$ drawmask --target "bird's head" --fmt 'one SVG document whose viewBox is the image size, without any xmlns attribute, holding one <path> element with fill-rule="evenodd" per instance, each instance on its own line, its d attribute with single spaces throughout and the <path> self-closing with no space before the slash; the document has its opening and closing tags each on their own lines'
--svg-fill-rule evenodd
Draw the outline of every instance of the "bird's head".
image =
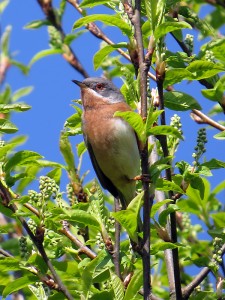
<svg viewBox="0 0 225 300">
<path fill-rule="evenodd" d="M 91 78 L 87 78 L 81 82 L 76 80 L 72 80 L 74 83 L 78 85 L 81 89 L 81 96 L 84 107 L 91 104 L 92 105 L 96 105 L 102 101 L 108 104 L 111 104 L 120 102 L 124 102 L 124 98 L 119 89 L 116 87 L 114 85 L 111 81 L 103 78 L 93 77 L 89 77 Z"/>
</svg>

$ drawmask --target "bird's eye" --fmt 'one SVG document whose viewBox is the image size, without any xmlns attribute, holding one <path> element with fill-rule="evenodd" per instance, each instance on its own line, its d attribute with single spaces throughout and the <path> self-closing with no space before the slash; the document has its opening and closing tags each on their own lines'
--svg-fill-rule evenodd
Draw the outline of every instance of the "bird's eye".
<svg viewBox="0 0 225 300">
<path fill-rule="evenodd" d="M 104 85 L 100 83 L 99 82 L 96 86 L 96 90 L 99 90 L 100 91 L 104 89 Z"/>
</svg>

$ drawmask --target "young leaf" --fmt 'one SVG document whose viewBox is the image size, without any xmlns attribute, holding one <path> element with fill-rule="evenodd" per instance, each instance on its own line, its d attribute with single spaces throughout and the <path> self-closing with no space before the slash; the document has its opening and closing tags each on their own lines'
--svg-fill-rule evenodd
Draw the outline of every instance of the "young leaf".
<svg viewBox="0 0 225 300">
<path fill-rule="evenodd" d="M 8 133 L 9 134 L 14 133 L 18 131 L 18 128 L 12 123 L 10 121 L 6 119 L 0 119 L 0 132 L 4 133 Z"/>
<path fill-rule="evenodd" d="M 1 15 L 9 3 L 9 0 L 2 0 L 0 4 L 0 13 Z"/>
<path fill-rule="evenodd" d="M 187 66 L 186 70 L 189 71 L 192 75 L 192 79 L 198 80 L 208 78 L 213 76 L 219 73 L 224 71 L 224 66 L 220 64 L 207 61 L 199 60 L 197 60 L 190 63 L 189 66 Z"/>
<path fill-rule="evenodd" d="M 152 135 L 168 135 L 173 136 L 179 139 L 182 139 L 183 141 L 183 138 L 181 134 L 178 130 L 178 129 L 169 125 L 161 125 L 153 127 L 146 132 L 147 136 Z"/>
<path fill-rule="evenodd" d="M 17 111 L 21 112 L 26 111 L 32 108 L 28 105 L 23 103 L 18 103 L 16 104 L 0 104 L 0 112 L 3 113 L 7 113 L 11 111 Z"/>
<path fill-rule="evenodd" d="M 7 162 L 4 166 L 4 170 L 7 172 L 16 167 L 16 166 L 20 166 L 30 164 L 35 164 L 36 161 L 42 158 L 42 157 L 39 153 L 31 151 L 26 150 L 22 150 L 14 154 Z"/>
<path fill-rule="evenodd" d="M 157 27 L 156 28 L 154 34 L 155 40 L 156 40 L 166 35 L 167 33 L 175 31 L 179 29 L 189 28 L 189 29 L 193 28 L 189 24 L 183 21 L 179 22 L 166 22 L 161 24 Z"/>
<path fill-rule="evenodd" d="M 205 161 L 202 165 L 201 163 L 201 166 L 205 166 L 210 169 L 210 170 L 215 169 L 225 168 L 225 162 L 215 159 L 211 159 L 210 161 L 206 162 Z"/>
<path fill-rule="evenodd" d="M 37 61 L 40 59 L 45 57 L 49 55 L 58 54 L 62 54 L 63 52 L 63 50 L 61 49 L 54 49 L 53 48 L 49 49 L 43 50 L 39 52 L 35 55 L 34 56 L 29 63 L 29 66 L 31 66 Z"/>
<path fill-rule="evenodd" d="M 159 242 L 153 245 L 152 246 L 151 253 L 152 255 L 156 254 L 160 251 L 163 251 L 167 249 L 173 249 L 181 247 L 185 247 L 181 244 L 177 243 L 166 242 L 162 241 L 164 242 Z"/>
<path fill-rule="evenodd" d="M 174 191 L 178 192 L 182 194 L 184 194 L 184 192 L 178 185 L 171 181 L 166 180 L 161 178 L 159 178 L 156 182 L 156 188 L 157 190 L 170 191 Z"/>
<path fill-rule="evenodd" d="M 134 130 L 137 134 L 140 140 L 140 141 L 145 142 L 146 138 L 145 129 L 145 125 L 143 122 L 142 117 L 137 113 L 132 111 L 122 112 L 118 111 L 114 113 L 114 117 L 120 117 L 126 121 Z"/>
<path fill-rule="evenodd" d="M 142 192 L 133 199 L 128 206 L 126 210 L 127 211 L 122 210 L 117 212 L 113 212 L 112 215 L 126 230 L 132 240 L 137 242 L 138 238 L 137 234 L 137 230 L 139 219 L 139 212 L 142 204 L 143 192 Z"/>
<path fill-rule="evenodd" d="M 115 26 L 119 28 L 122 32 L 125 35 L 130 36 L 132 32 L 130 26 L 118 16 L 114 15 L 96 14 L 88 16 L 87 16 L 80 19 L 75 22 L 73 26 L 73 30 L 74 30 L 83 26 L 85 26 L 89 23 L 97 21 L 100 21 L 107 25 L 111 26 Z"/>
<path fill-rule="evenodd" d="M 151 211 L 151 218 L 155 217 L 154 216 L 157 212 L 162 206 L 167 204 L 168 203 L 172 202 L 174 200 L 169 199 L 165 199 L 165 200 L 158 202 L 154 204 L 153 205 Z"/>
<path fill-rule="evenodd" d="M 169 69 L 166 73 L 164 84 L 164 86 L 165 88 L 170 85 L 172 85 L 176 83 L 180 82 L 185 79 L 190 79 L 192 78 L 192 74 L 185 68 L 176 68 L 174 69 Z"/>
<path fill-rule="evenodd" d="M 193 97 L 188 94 L 178 91 L 175 91 L 171 92 L 165 92 L 164 95 L 165 106 L 170 109 L 178 111 L 183 111 L 195 109 L 201 110 L 201 106 L 198 103 Z"/>
<path fill-rule="evenodd" d="M 160 116 L 163 111 L 164 110 L 160 110 L 152 111 L 150 110 L 148 114 L 145 126 L 146 133 L 150 130 L 152 126 L 157 120 L 159 116 Z"/>
<path fill-rule="evenodd" d="M 83 0 L 80 4 L 79 6 L 83 8 L 91 8 L 98 5 L 106 4 L 110 1 L 106 0 L 94 0 L 96 1 L 90 0 Z"/>
<path fill-rule="evenodd" d="M 169 204 L 167 208 L 160 213 L 159 216 L 158 220 L 161 226 L 165 226 L 167 222 L 167 218 L 170 214 L 179 210 L 181 209 L 175 204 Z"/>
<path fill-rule="evenodd" d="M 112 286 L 114 292 L 115 298 L 115 299 L 119 300 L 123 300 L 124 298 L 124 287 L 120 279 L 116 274 L 111 271 L 110 270 L 110 274 Z"/>
<path fill-rule="evenodd" d="M 37 282 L 37 276 L 33 275 L 28 275 L 15 279 L 11 282 L 7 284 L 7 285 L 4 289 L 2 293 L 2 296 L 5 297 L 8 295 L 21 289 L 28 286 L 30 284 Z"/>
<path fill-rule="evenodd" d="M 93 60 L 95 70 L 96 70 L 100 67 L 102 62 L 105 58 L 107 56 L 112 52 L 117 49 L 122 48 L 127 48 L 127 43 L 123 42 L 124 43 L 120 43 L 113 45 L 108 45 L 102 48 L 98 51 L 95 54 Z"/>
<path fill-rule="evenodd" d="M 224 140 L 225 138 L 225 131 L 221 131 L 223 132 L 220 132 L 214 135 L 213 137 L 216 139 L 220 140 Z"/>
<path fill-rule="evenodd" d="M 12 98 L 12 102 L 15 102 L 20 98 L 30 94 L 32 92 L 33 88 L 33 86 L 27 86 L 29 87 L 24 87 L 20 89 L 19 89 L 13 93 Z"/>
<path fill-rule="evenodd" d="M 35 29 L 39 28 L 43 26 L 47 26 L 51 24 L 48 20 L 44 19 L 46 20 L 35 20 L 30 22 L 26 25 L 23 27 L 26 29 Z"/>
<path fill-rule="evenodd" d="M 86 150 L 86 146 L 84 141 L 83 141 L 77 145 L 77 151 L 78 157 L 81 157 L 84 153 Z"/>
<path fill-rule="evenodd" d="M 126 290 L 125 296 L 123 300 L 128 300 L 135 299 L 136 294 L 138 293 L 141 288 L 143 284 L 143 274 L 142 270 L 135 270 L 135 271 L 130 281 Z"/>
</svg>

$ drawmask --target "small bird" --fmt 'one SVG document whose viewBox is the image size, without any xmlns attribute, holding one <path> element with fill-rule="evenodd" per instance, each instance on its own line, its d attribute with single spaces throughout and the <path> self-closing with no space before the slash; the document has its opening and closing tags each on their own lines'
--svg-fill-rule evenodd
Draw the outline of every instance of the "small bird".
<svg viewBox="0 0 225 300">
<path fill-rule="evenodd" d="M 111 193 L 114 197 L 119 198 L 123 209 L 126 209 L 129 203 L 135 196 L 136 183 L 134 179 L 140 172 L 140 157 L 138 143 L 136 135 L 133 129 L 126 121 L 119 117 L 114 117 L 115 111 L 132 111 L 130 107 L 125 101 L 123 96 L 118 88 L 116 88 L 112 82 L 103 78 L 87 78 L 82 82 L 75 80 L 71 80 L 81 88 L 81 97 L 84 110 L 82 117 L 82 126 L 85 142 L 94 168 L 101 185 Z"/>
</svg>

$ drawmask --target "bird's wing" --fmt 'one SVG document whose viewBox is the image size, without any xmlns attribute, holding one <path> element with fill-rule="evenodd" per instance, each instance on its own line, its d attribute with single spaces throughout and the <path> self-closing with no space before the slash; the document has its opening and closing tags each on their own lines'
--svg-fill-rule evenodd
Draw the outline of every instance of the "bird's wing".
<svg viewBox="0 0 225 300">
<path fill-rule="evenodd" d="M 119 193 L 120 194 L 109 178 L 103 173 L 97 161 L 92 147 L 86 136 L 84 135 L 85 144 L 86 144 L 90 157 L 92 164 L 99 180 L 102 186 L 106 189 L 115 197 L 119 197 Z"/>
</svg>

